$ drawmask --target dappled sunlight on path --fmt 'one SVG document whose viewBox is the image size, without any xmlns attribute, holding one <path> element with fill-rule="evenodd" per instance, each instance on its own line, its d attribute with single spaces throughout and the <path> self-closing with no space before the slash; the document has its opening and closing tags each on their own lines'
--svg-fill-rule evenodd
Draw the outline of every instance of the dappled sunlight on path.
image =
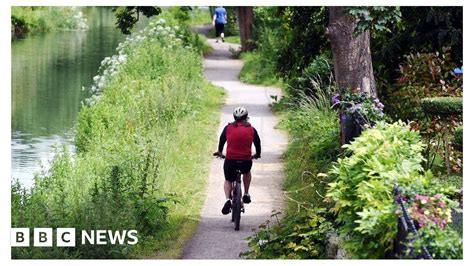
<svg viewBox="0 0 474 266">
<path fill-rule="evenodd" d="M 281 187 L 283 173 L 281 156 L 286 147 L 286 136 L 280 131 L 274 128 L 278 121 L 271 111 L 268 105 L 272 102 L 271 95 L 281 96 L 281 90 L 277 88 L 257 86 L 244 84 L 238 81 L 238 75 L 243 64 L 240 60 L 232 60 L 229 47 L 236 49 L 239 45 L 224 43 L 216 43 L 212 40 L 207 40 L 214 48 L 214 52 L 204 60 L 205 77 L 215 85 L 225 88 L 227 95 L 226 104 L 222 107 L 219 130 L 214 137 L 217 141 L 223 127 L 232 121 L 232 110 L 238 106 L 245 106 L 249 111 L 250 123 L 255 127 L 259 134 L 262 142 L 262 158 L 254 161 L 252 172 L 253 176 L 250 191 L 253 203 L 246 205 L 245 212 L 242 216 L 240 231 L 234 231 L 233 225 L 230 221 L 231 215 L 223 216 L 221 210 L 225 199 L 223 189 L 223 160 L 214 159 L 211 164 L 207 195 L 201 215 L 201 222 L 196 233 L 184 250 L 183 259 L 232 259 L 239 258 L 240 253 L 248 250 L 246 238 L 253 234 L 252 229 L 257 229 L 259 225 L 269 220 L 272 210 L 282 210 L 283 198 Z"/>
</svg>

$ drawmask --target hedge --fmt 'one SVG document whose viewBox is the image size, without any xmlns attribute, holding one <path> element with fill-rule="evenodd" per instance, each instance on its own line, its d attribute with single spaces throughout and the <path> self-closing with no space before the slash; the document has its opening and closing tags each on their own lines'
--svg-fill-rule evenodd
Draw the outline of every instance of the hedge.
<svg viewBox="0 0 474 266">
<path fill-rule="evenodd" d="M 434 97 L 430 98 L 425 98 L 421 100 L 421 106 L 423 110 L 426 114 L 447 116 L 448 115 L 458 115 L 462 114 L 463 104 L 462 97 Z"/>
<path fill-rule="evenodd" d="M 455 149 L 462 151 L 463 149 L 463 127 L 457 127 L 454 133 L 453 145 Z"/>
</svg>

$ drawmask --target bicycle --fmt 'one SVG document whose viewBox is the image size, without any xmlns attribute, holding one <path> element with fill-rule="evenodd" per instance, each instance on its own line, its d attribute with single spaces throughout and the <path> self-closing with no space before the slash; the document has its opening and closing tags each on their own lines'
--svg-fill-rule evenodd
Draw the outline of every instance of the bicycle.
<svg viewBox="0 0 474 266">
<path fill-rule="evenodd" d="M 240 170 L 236 168 L 236 180 L 232 182 L 231 199 L 231 220 L 234 224 L 234 228 L 237 232 L 240 228 L 241 213 L 245 213 L 245 210 L 244 205 L 242 199 L 242 195 L 241 180 L 242 174 Z M 221 155 L 217 153 L 212 154 L 218 158 L 225 159 L 225 156 Z M 252 159 L 254 159 L 254 156 L 252 156 Z"/>
</svg>

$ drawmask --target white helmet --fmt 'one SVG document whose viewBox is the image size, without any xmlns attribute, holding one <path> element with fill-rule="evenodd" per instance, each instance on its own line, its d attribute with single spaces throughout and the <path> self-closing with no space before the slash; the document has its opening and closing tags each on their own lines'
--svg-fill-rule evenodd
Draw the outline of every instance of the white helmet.
<svg viewBox="0 0 474 266">
<path fill-rule="evenodd" d="M 247 118 L 248 114 L 248 112 L 246 108 L 242 107 L 238 107 L 234 109 L 233 114 L 235 120 L 245 120 Z"/>
</svg>

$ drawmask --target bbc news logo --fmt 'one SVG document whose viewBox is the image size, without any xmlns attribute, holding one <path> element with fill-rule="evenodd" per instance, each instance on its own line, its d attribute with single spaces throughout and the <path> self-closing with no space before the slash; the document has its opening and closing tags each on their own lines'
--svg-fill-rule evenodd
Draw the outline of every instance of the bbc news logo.
<svg viewBox="0 0 474 266">
<path fill-rule="evenodd" d="M 117 245 L 134 245 L 138 243 L 137 230 L 122 230 L 118 231 L 106 230 L 81 230 L 81 245 L 104 245 L 108 244 Z M 53 247 L 53 239 L 55 239 L 55 245 L 58 247 L 76 247 L 76 228 L 57 228 L 55 231 L 55 238 L 53 234 L 53 228 L 33 228 L 33 246 L 38 247 Z M 30 228 L 11 228 L 11 247 L 30 247 Z"/>
</svg>

